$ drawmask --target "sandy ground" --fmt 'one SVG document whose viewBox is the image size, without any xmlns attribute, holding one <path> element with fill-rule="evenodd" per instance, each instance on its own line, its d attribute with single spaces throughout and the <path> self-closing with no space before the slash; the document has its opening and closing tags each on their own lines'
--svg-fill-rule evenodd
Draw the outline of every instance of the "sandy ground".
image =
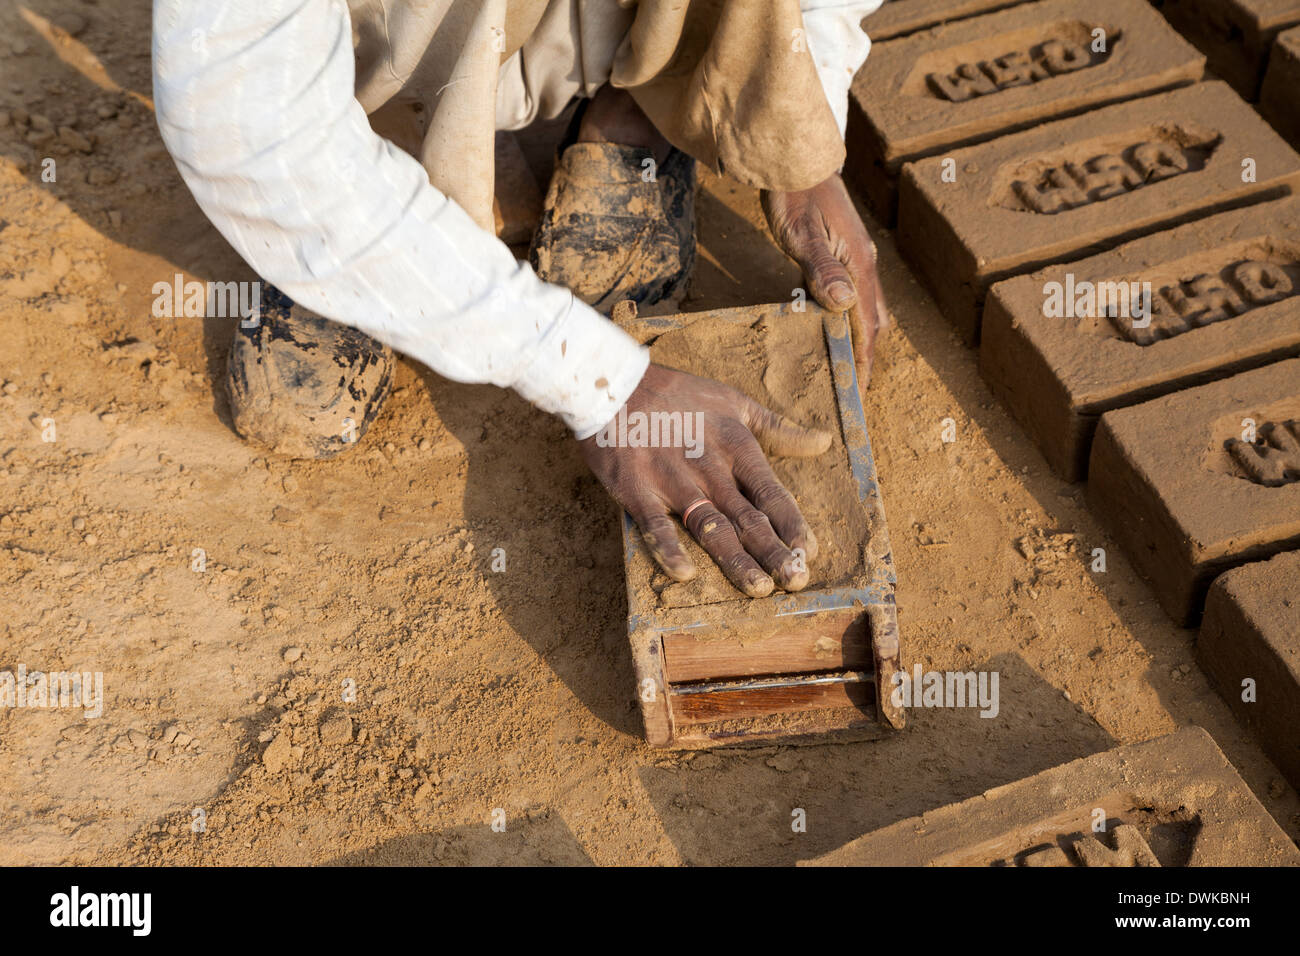
<svg viewBox="0 0 1300 956">
<path fill-rule="evenodd" d="M 978 379 L 974 354 L 961 346 L 879 228 L 882 278 L 899 325 L 883 349 L 867 409 L 896 552 L 904 662 L 932 669 L 998 669 L 1002 711 L 992 720 L 968 710 L 913 710 L 908 731 L 886 742 L 671 755 L 640 743 L 615 508 L 583 466 L 561 425 L 505 391 L 451 384 L 408 362 L 376 427 L 350 455 L 325 464 L 267 459 L 233 435 L 218 382 L 231 320 L 154 319 L 151 286 L 174 276 L 221 281 L 253 278 L 196 209 L 161 146 L 149 110 L 148 2 L 5 1 L 0 10 L 0 188 L 0 669 L 103 671 L 104 716 L 86 720 L 78 710 L 0 710 L 0 863 L 787 863 L 821 854 L 878 827 L 1093 752 L 1196 724 L 1207 728 L 1282 827 L 1300 836 L 1300 802 L 1209 686 L 1192 658 L 1193 633 L 1173 626 L 1082 504 L 1081 487 L 1060 483 Z M 753 191 L 708 178 L 700 202 L 701 260 L 687 310 L 789 299 L 799 274 L 768 240 Z M 76 131 L 33 146 L 15 118 L 17 107 Z M 1088 570 L 1094 547 L 1107 548 L 1107 572 Z M 791 832 L 792 809 L 807 811 L 807 833 Z M 492 549 L 506 549 L 506 573 L 490 571 Z M 57 181 L 41 181 L 45 156 L 56 159 Z M 943 419 L 955 420 L 956 442 L 940 442 Z M 506 831 L 489 826 L 500 807 Z"/>
</svg>

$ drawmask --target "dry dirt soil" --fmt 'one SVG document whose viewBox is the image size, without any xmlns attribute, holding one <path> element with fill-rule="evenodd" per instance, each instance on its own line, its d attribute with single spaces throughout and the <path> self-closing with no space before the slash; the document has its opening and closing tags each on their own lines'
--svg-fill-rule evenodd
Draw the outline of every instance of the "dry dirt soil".
<svg viewBox="0 0 1300 956">
<path fill-rule="evenodd" d="M 976 366 L 878 227 L 882 279 L 898 325 L 882 350 L 866 409 L 896 550 L 904 663 L 932 669 L 998 669 L 1002 709 L 994 720 L 970 710 L 913 710 L 909 730 L 885 742 L 677 754 L 651 751 L 639 739 L 616 509 L 584 467 L 562 426 L 506 391 L 450 383 L 409 362 L 382 417 L 357 449 L 329 463 L 269 460 L 234 435 L 218 385 L 232 320 L 158 319 L 150 312 L 155 281 L 254 279 L 196 208 L 166 155 L 151 118 L 148 1 L 3 0 L 0 20 L 0 669 L 103 671 L 104 716 L 57 709 L 0 710 L 0 863 L 200 864 L 405 863 L 785 864 L 821 854 L 874 829 L 1078 757 L 1194 724 L 1207 728 L 1272 814 L 1293 837 L 1300 833 L 1300 803 L 1195 666 L 1191 632 L 1173 626 L 1082 504 L 1081 486 L 1060 483 L 982 384 Z M 768 239 L 753 191 L 707 177 L 700 199 L 701 260 L 686 310 L 788 300 L 800 277 Z M 1096 547 L 1108 552 L 1105 574 L 1088 568 Z M 807 832 L 791 832 L 792 809 L 806 810 Z M 495 548 L 506 549 L 506 573 L 490 570 Z M 56 159 L 56 181 L 42 181 L 44 157 Z M 41 440 L 45 419 L 54 420 L 56 441 Z M 940 441 L 948 417 L 957 440 Z"/>
</svg>

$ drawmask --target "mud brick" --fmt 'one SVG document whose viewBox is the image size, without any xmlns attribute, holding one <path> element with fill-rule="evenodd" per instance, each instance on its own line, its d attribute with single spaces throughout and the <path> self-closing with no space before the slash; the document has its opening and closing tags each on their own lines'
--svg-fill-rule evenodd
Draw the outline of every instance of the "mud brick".
<svg viewBox="0 0 1300 956">
<path fill-rule="evenodd" d="M 1186 727 L 1169 736 L 1092 755 L 870 833 L 801 866 L 1267 866 L 1300 865 L 1300 852 L 1257 800 L 1209 735 L 1200 727 Z M 1094 834 L 1093 824 L 1098 808 L 1106 815 L 1106 831 Z"/>
<path fill-rule="evenodd" d="M 1102 413 L 1300 354 L 1300 198 L 1290 198 L 1218 215 L 1134 241 L 1101 255 L 997 283 L 992 287 L 983 314 L 980 369 L 991 388 L 1033 438 L 1056 474 L 1072 482 L 1083 478 L 1095 426 Z M 1150 319 L 1142 315 L 1142 289 L 1149 293 Z M 1048 314 L 1048 291 L 1061 293 Z"/>
<path fill-rule="evenodd" d="M 885 0 L 884 4 L 876 11 L 863 20 L 862 26 L 874 42 L 907 34 L 945 22 L 969 17 L 1016 5 L 1024 0 Z"/>
<path fill-rule="evenodd" d="M 1203 75 L 1204 57 L 1176 34 L 1144 0 L 1048 0 L 935 28 L 876 46 L 851 86 L 847 176 L 864 194 L 878 217 L 891 226 L 895 219 L 897 180 L 902 164 L 1099 106 L 1194 82 Z M 1093 50 L 1095 29 L 1105 30 L 1105 50 Z"/>
<path fill-rule="evenodd" d="M 1230 83 L 1245 98 L 1253 100 L 1257 97 L 1273 41 L 1280 31 L 1300 23 L 1300 0 L 1164 0 L 1155 3 L 1171 24 L 1206 53 L 1210 71 Z"/>
<path fill-rule="evenodd" d="M 1213 82 L 1120 104 L 905 165 L 900 184 L 899 247 L 929 286 L 946 315 L 971 345 L 978 340 L 979 313 L 990 284 L 1055 263 L 1074 261 L 1144 235 L 1214 213 L 1287 194 L 1300 183 L 1300 157 L 1222 82 Z"/>
<path fill-rule="evenodd" d="M 1273 46 L 1260 97 L 1260 110 L 1276 129 L 1294 145 L 1300 146 L 1300 26 L 1279 34 Z"/>
<path fill-rule="evenodd" d="M 1231 570 L 1215 580 L 1208 595 L 1196 653 L 1203 668 L 1239 719 L 1255 733 L 1261 744 L 1293 786 L 1300 788 L 1300 637 L 1300 552 L 1290 552 Z M 1248 688 L 1254 700 L 1242 699 Z"/>
<path fill-rule="evenodd" d="M 1230 568 L 1300 547 L 1300 359 L 1292 359 L 1103 415 L 1092 446 L 1087 491 L 1092 510 L 1106 523 L 1137 569 L 1150 580 L 1160 603 L 1175 620 L 1188 627 L 1198 620 L 1205 593 L 1214 577 Z"/>
</svg>

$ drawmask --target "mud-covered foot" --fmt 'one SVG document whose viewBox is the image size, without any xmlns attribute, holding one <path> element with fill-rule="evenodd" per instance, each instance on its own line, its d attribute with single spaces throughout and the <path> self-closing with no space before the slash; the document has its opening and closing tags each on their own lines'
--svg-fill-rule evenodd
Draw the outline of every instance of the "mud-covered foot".
<svg viewBox="0 0 1300 956">
<path fill-rule="evenodd" d="M 392 349 L 351 327 L 327 320 L 295 303 L 269 284 L 263 284 L 260 322 L 239 325 L 228 361 L 226 385 L 235 429 L 245 440 L 292 458 L 331 458 L 355 444 L 368 430 L 390 390 L 395 361 Z"/>
<path fill-rule="evenodd" d="M 640 306 L 665 302 L 673 306 L 684 296 L 695 261 L 695 208 L 696 175 L 694 159 L 671 147 L 650 127 L 644 134 L 639 125 L 647 122 L 624 92 L 614 93 L 627 99 L 607 108 L 612 97 L 602 90 L 581 122 L 573 143 L 561 151 L 530 251 L 530 261 L 542 279 L 569 287 L 582 300 L 608 315 L 616 303 L 629 298 Z M 605 135 L 621 141 L 601 141 Z"/>
</svg>

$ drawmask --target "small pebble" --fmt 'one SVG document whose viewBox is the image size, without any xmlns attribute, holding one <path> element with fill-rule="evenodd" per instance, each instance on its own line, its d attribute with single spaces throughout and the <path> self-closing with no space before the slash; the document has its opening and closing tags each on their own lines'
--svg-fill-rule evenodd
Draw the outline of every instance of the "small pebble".
<svg viewBox="0 0 1300 956">
<path fill-rule="evenodd" d="M 65 12 L 55 15 L 52 19 L 55 24 L 72 36 L 77 36 L 85 30 L 87 23 L 85 18 L 74 12 Z"/>
<path fill-rule="evenodd" d="M 73 519 L 73 526 L 76 531 L 83 531 L 86 527 L 86 520 L 82 517 L 79 516 Z"/>
<path fill-rule="evenodd" d="M 118 180 L 118 172 L 110 167 L 101 166 L 97 166 L 90 169 L 86 176 L 87 185 L 96 186 L 110 185 Z"/>
<path fill-rule="evenodd" d="M 300 647 L 292 646 L 283 651 L 283 658 L 285 662 L 292 663 L 298 661 L 303 655 L 303 651 Z"/>
<path fill-rule="evenodd" d="M 83 153 L 90 153 L 93 148 L 91 143 L 85 136 L 68 126 L 63 126 L 58 129 L 58 138 L 64 145 Z"/>
</svg>

